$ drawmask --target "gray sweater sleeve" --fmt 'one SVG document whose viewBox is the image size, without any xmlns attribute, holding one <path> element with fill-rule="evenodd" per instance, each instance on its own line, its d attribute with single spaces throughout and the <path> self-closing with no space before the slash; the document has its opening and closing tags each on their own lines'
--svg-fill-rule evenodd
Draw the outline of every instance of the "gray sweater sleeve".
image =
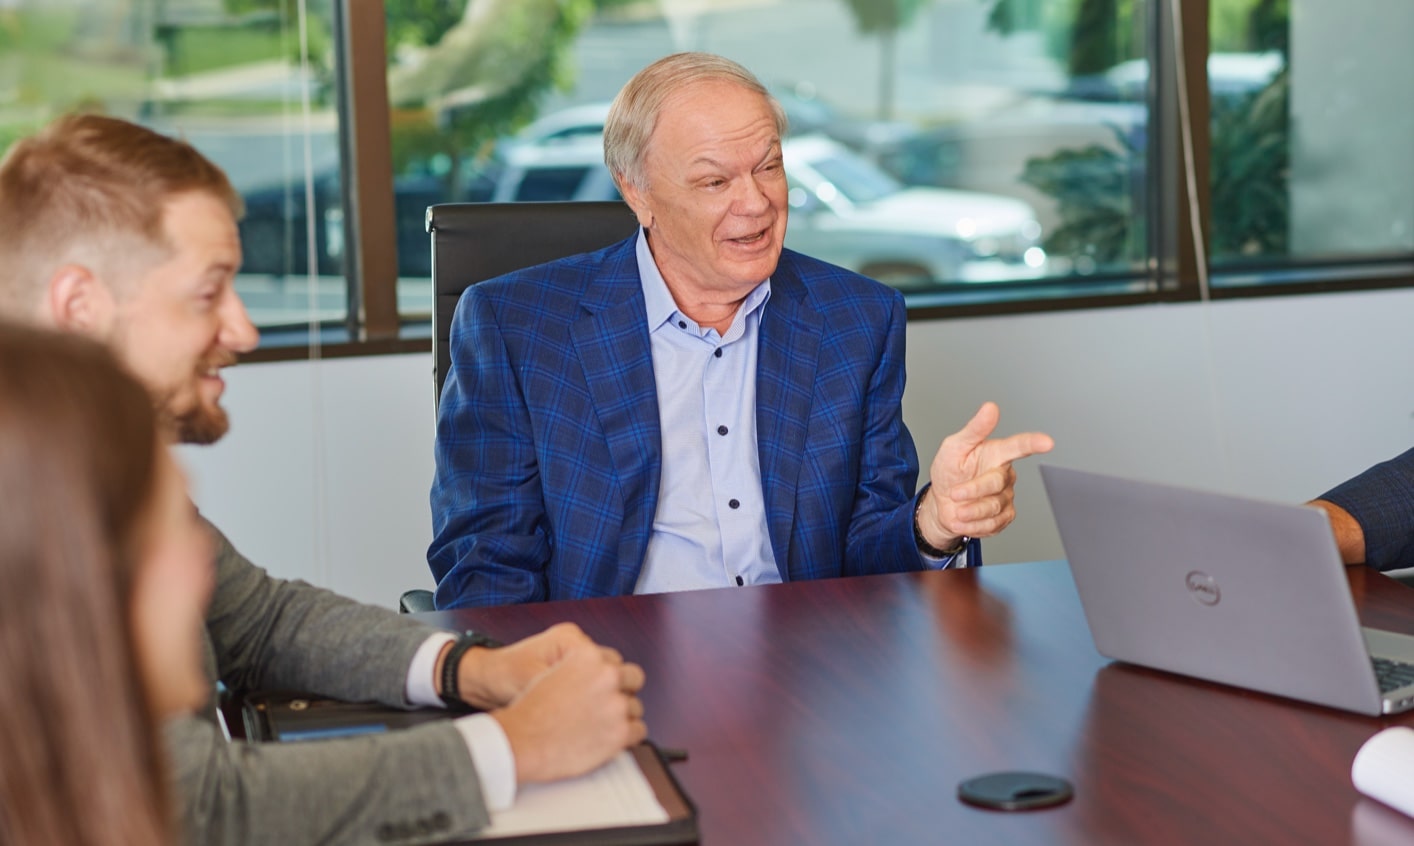
<svg viewBox="0 0 1414 846">
<path fill-rule="evenodd" d="M 172 765 L 173 789 L 188 842 L 194 844 L 419 843 L 466 836 L 488 823 L 477 772 L 460 733 L 449 721 L 380 735 L 286 744 L 227 743 L 216 722 L 214 703 L 203 715 L 172 719 L 163 727 Z M 207 620 L 207 672 L 233 690 L 292 690 L 352 700 L 404 706 L 406 676 L 414 651 L 435 630 L 389 611 L 363 605 L 310 585 L 273 578 L 241 556 L 213 526 L 216 543 L 217 582 Z"/>
<path fill-rule="evenodd" d="M 215 654 L 218 677 L 230 690 L 294 690 L 354 701 L 376 701 L 391 705 L 405 705 L 406 674 L 417 649 L 435 630 L 426 625 L 384 609 L 367 606 L 302 582 L 275 579 L 243 557 L 213 525 L 216 548 L 217 582 L 206 624 Z"/>
<path fill-rule="evenodd" d="M 459 732 L 450 722 L 439 722 L 381 735 L 283 744 L 227 742 L 217 726 L 198 716 L 171 719 L 164 728 L 172 762 L 173 794 L 178 799 L 182 827 L 188 843 L 215 846 L 242 844 L 415 844 L 464 837 L 485 826 L 488 819 L 475 770 Z"/>
</svg>

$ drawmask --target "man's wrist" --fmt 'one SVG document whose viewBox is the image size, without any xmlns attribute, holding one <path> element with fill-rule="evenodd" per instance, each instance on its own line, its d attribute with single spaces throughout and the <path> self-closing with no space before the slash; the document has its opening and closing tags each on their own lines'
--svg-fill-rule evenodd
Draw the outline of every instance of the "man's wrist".
<svg viewBox="0 0 1414 846">
<path fill-rule="evenodd" d="M 949 558 L 961 553 L 970 539 L 966 536 L 958 536 L 954 538 L 953 542 L 945 547 L 938 547 L 929 541 L 923 531 L 921 525 L 922 513 L 928 498 L 930 487 L 920 495 L 914 511 L 912 525 L 915 544 L 919 552 L 927 557 L 936 559 Z"/>
<path fill-rule="evenodd" d="M 1337 546 L 1343 562 L 1348 565 L 1366 562 L 1366 543 L 1362 525 L 1347 509 L 1328 500 L 1318 499 L 1308 503 L 1325 511 L 1328 517 Z"/>
<path fill-rule="evenodd" d="M 476 650 L 483 650 L 500 646 L 499 642 L 485 635 L 468 630 L 447 648 L 438 665 L 438 695 L 449 708 L 463 708 L 469 705 L 482 704 L 470 685 L 464 684 L 462 666 L 468 655 Z M 485 674 L 473 673 L 473 677 Z"/>
</svg>

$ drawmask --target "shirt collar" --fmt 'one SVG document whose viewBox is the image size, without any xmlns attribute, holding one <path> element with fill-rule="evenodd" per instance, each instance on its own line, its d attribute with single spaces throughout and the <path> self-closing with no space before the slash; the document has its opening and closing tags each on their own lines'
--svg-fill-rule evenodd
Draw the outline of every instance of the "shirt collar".
<svg viewBox="0 0 1414 846">
<path fill-rule="evenodd" d="M 645 299 L 648 327 L 650 334 L 679 313 L 679 309 L 653 257 L 647 241 L 646 230 L 640 227 L 635 247 L 640 279 Z M 745 299 L 733 323 L 763 306 L 770 296 L 770 279 L 768 278 L 752 290 Z"/>
</svg>

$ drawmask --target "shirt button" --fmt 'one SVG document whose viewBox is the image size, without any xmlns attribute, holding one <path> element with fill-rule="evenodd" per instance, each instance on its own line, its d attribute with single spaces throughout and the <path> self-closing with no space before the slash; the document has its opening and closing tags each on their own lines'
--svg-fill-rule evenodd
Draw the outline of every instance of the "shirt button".
<svg viewBox="0 0 1414 846">
<path fill-rule="evenodd" d="M 721 358 L 723 354 L 722 348 L 717 348 L 714 352 L 714 357 Z"/>
<path fill-rule="evenodd" d="M 740 575 L 735 576 L 735 581 L 738 586 L 744 586 L 744 578 Z"/>
<path fill-rule="evenodd" d="M 740 505 L 740 501 L 736 499 L 732 499 L 727 503 L 731 509 L 738 509 Z"/>
<path fill-rule="evenodd" d="M 728 428 L 724 425 L 719 425 L 716 431 L 719 435 L 724 436 L 728 434 Z"/>
<path fill-rule="evenodd" d="M 685 321 L 679 321 L 678 325 L 682 329 L 686 329 L 687 325 Z"/>
</svg>

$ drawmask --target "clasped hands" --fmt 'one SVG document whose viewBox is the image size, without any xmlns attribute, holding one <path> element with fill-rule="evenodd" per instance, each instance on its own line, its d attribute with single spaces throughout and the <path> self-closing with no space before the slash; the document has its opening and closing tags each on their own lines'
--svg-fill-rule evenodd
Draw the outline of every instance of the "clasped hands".
<svg viewBox="0 0 1414 846">
<path fill-rule="evenodd" d="M 987 402 L 960 431 L 944 439 L 929 468 L 930 487 L 919 506 L 917 519 L 920 532 L 929 544 L 940 549 L 951 548 L 962 537 L 985 537 L 997 534 L 1015 519 L 1014 488 L 1016 476 L 1011 463 L 1025 457 L 1050 451 L 1054 445 L 1053 439 L 1044 433 L 1030 432 L 999 439 L 989 440 L 999 421 L 1000 411 L 995 403 Z"/>
<path fill-rule="evenodd" d="M 599 766 L 621 751 L 647 738 L 642 702 L 636 697 L 645 680 L 640 666 L 625 661 L 616 650 L 596 644 L 576 625 L 563 622 L 524 640 L 496 649 L 473 648 L 464 655 L 459 670 L 459 688 L 468 704 L 491 711 L 507 736 L 515 761 L 518 784 L 542 782 L 580 775 Z"/>
</svg>

